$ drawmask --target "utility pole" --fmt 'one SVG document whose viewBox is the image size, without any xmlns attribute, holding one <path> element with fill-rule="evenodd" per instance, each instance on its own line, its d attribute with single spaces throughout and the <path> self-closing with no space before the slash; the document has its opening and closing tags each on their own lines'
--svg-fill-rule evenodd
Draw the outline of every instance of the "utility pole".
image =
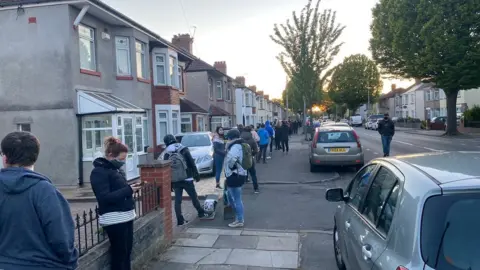
<svg viewBox="0 0 480 270">
<path fill-rule="evenodd" d="M 367 119 L 370 113 L 370 92 L 368 88 L 367 94 L 368 92 L 367 97 L 368 101 L 367 102 Z"/>
<path fill-rule="evenodd" d="M 289 97 L 288 92 L 288 74 L 286 77 L 286 83 L 285 90 L 286 100 L 287 116 L 287 121 L 289 118 L 289 99 L 288 95 Z"/>
</svg>

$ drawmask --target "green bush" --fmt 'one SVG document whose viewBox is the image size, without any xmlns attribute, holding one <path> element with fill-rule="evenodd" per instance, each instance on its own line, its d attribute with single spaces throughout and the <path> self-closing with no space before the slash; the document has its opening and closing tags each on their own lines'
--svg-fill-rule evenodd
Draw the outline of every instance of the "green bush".
<svg viewBox="0 0 480 270">
<path fill-rule="evenodd" d="M 480 121 L 480 106 L 476 105 L 475 104 L 472 108 L 468 109 L 464 112 L 464 116 L 465 120 L 470 121 Z"/>
<path fill-rule="evenodd" d="M 427 121 L 426 120 L 422 120 L 421 123 L 421 129 L 426 129 L 427 125 Z"/>
</svg>

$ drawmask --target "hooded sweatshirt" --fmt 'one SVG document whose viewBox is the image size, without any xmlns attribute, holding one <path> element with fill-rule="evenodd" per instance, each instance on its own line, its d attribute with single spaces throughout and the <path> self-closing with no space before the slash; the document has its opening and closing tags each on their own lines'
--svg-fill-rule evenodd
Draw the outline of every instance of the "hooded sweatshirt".
<svg viewBox="0 0 480 270">
<path fill-rule="evenodd" d="M 77 265 L 78 253 L 74 245 L 74 224 L 69 205 L 63 196 L 51 183 L 47 177 L 25 168 L 13 167 L 0 170 L 0 269 L 11 270 L 30 270 L 75 269 Z"/>
<path fill-rule="evenodd" d="M 260 139 L 259 141 L 259 145 L 264 146 L 269 144 L 269 137 L 270 139 L 268 132 L 265 128 L 260 128 L 257 132 Z"/>
<path fill-rule="evenodd" d="M 274 137 L 275 136 L 275 132 L 271 125 L 269 120 L 268 119 L 265 123 L 265 129 L 268 133 L 270 137 Z"/>
</svg>

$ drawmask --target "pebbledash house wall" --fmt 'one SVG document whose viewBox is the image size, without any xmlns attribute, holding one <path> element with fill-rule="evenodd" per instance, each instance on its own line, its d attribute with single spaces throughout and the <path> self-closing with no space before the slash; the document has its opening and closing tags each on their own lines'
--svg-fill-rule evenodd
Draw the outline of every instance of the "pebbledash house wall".
<svg viewBox="0 0 480 270">
<path fill-rule="evenodd" d="M 100 30 L 95 32 L 96 38 L 96 57 L 97 69 L 101 76 L 93 76 L 80 73 L 80 65 L 78 33 L 71 25 L 79 13 L 77 8 L 64 4 L 57 5 L 26 7 L 24 15 L 17 15 L 17 9 L 0 9 L 0 29 L 9 29 L 9 31 L 0 31 L 0 96 L 0 138 L 17 129 L 17 124 L 30 123 L 32 132 L 39 138 L 41 145 L 40 155 L 35 167 L 36 171 L 46 175 L 57 185 L 77 185 L 79 180 L 79 138 L 77 118 L 77 91 L 84 90 L 111 93 L 149 111 L 152 107 L 151 94 L 151 85 L 134 80 L 116 80 L 115 35 L 129 36 L 130 41 L 137 39 L 148 44 L 148 37 L 134 29 L 109 25 L 101 20 L 86 14 L 81 23 Z M 86 181 L 92 168 L 91 161 L 85 161 L 83 165 L 83 174 Z M 108 40 L 103 40 L 100 33 L 107 28 L 112 38 Z M 136 69 L 136 61 L 131 61 L 132 75 Z M 131 41 L 130 48 L 133 60 L 135 51 Z M 36 23 L 28 23 L 32 17 L 36 18 Z M 150 139 L 154 133 L 149 129 Z"/>
</svg>

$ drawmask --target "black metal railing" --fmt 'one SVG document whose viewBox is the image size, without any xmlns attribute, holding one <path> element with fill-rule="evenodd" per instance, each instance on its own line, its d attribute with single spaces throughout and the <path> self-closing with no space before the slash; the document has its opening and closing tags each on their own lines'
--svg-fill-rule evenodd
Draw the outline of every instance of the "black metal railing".
<svg viewBox="0 0 480 270">
<path fill-rule="evenodd" d="M 80 256 L 84 255 L 86 253 L 91 249 L 104 241 L 108 238 L 103 228 L 99 222 L 99 218 L 100 216 L 98 206 L 85 210 L 81 213 L 74 216 L 75 228 L 75 245 L 79 252 Z M 159 187 L 152 183 L 148 183 L 143 185 L 139 191 L 135 192 L 133 196 L 135 205 L 136 219 L 137 219 L 153 211 L 157 210 L 160 206 L 160 191 Z"/>
</svg>

